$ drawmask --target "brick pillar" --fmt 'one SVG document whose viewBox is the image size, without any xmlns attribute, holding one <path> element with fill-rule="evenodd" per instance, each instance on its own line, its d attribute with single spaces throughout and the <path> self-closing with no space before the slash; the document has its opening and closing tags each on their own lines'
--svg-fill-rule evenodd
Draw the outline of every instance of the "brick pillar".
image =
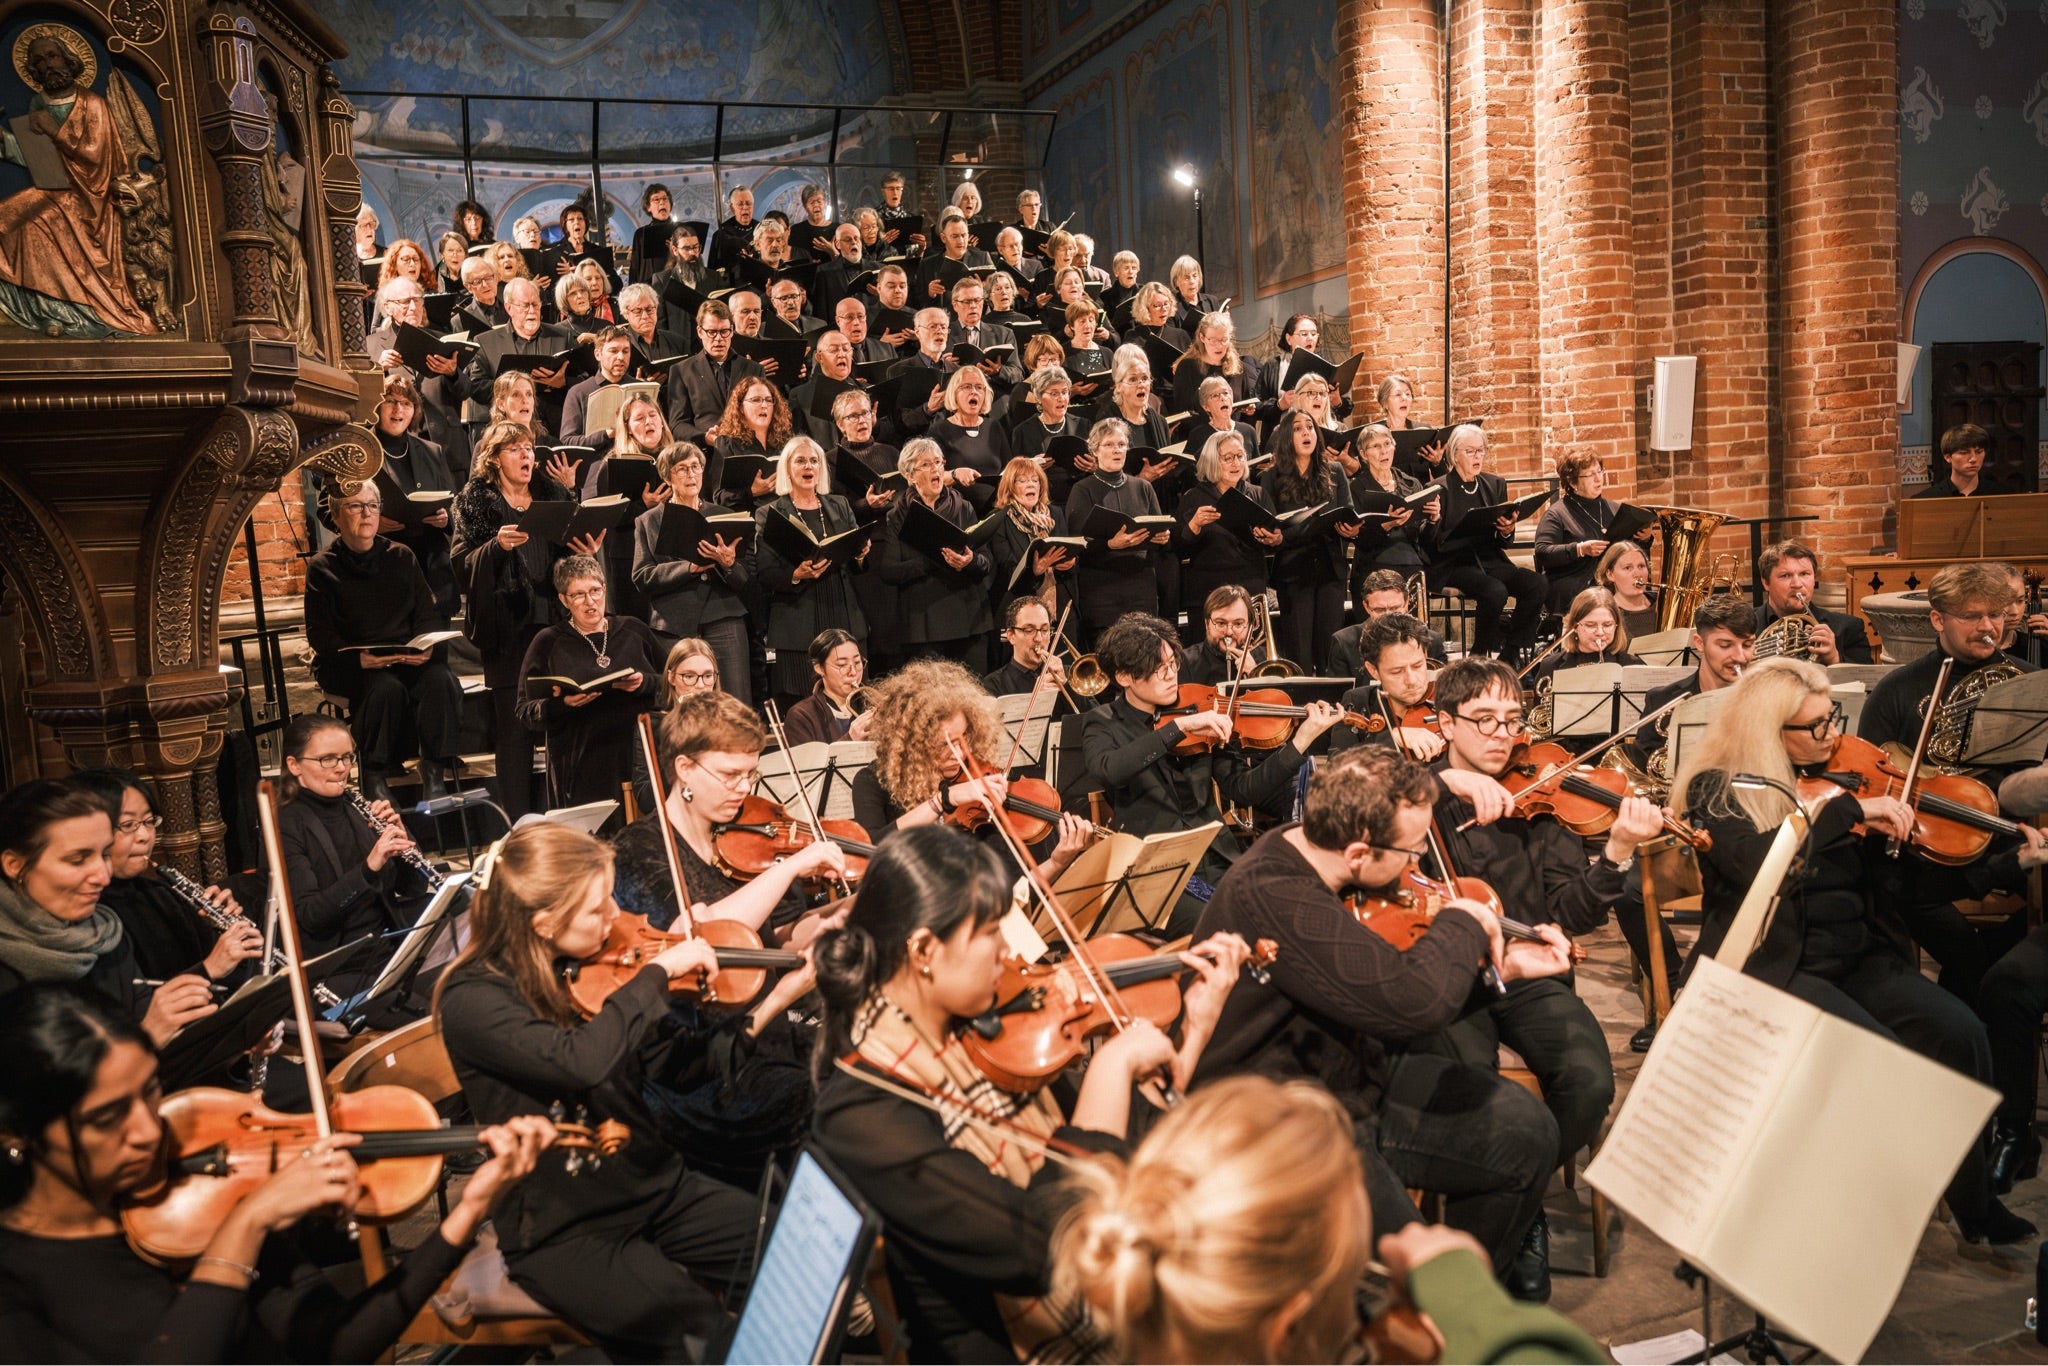
<svg viewBox="0 0 2048 1366">
<path fill-rule="evenodd" d="M 1796 528 L 1824 557 L 1824 590 L 1841 593 L 1840 556 L 1867 551 L 1883 542 L 1896 494 L 1895 344 L 1898 338 L 1898 173 L 1896 64 L 1898 7 L 1889 0 L 1786 0 L 1772 9 L 1773 83 L 1779 93 L 1777 158 L 1781 287 L 1779 368 L 1782 397 L 1784 510 L 1787 515 L 1819 514 L 1823 520 Z"/>
<path fill-rule="evenodd" d="M 1632 199 L 1635 255 L 1634 418 L 1637 432 L 1648 433 L 1654 357 L 1674 353 L 1672 281 L 1673 191 L 1672 179 L 1673 107 L 1671 72 L 1672 0 L 1637 0 L 1630 15 L 1630 130 L 1633 172 Z M 1675 503 L 1674 470 L 1685 457 L 1645 449 L 1640 450 L 1635 482 L 1636 498 L 1651 504 Z"/>
<path fill-rule="evenodd" d="M 1341 60 L 1344 184 L 1351 348 L 1365 354 L 1359 373 L 1359 397 L 1369 396 L 1385 374 L 1407 373 L 1423 393 L 1417 418 L 1441 411 L 1445 252 L 1440 35 L 1434 0 L 1340 0 L 1336 39 Z"/>
<path fill-rule="evenodd" d="M 1550 0 L 1542 10 L 1535 103 L 1536 239 L 1541 272 L 1538 283 L 1543 470 L 1569 452 L 1598 454 L 1617 489 L 1632 490 L 1636 440 L 1633 421 L 1634 271 L 1629 110 L 1628 0 Z"/>
<path fill-rule="evenodd" d="M 1671 0 L 1671 122 L 1684 136 L 1673 140 L 1671 192 L 1671 285 L 1675 352 L 1699 357 L 1692 449 L 1675 457 L 1674 501 L 1742 518 L 1767 514 L 1772 490 L 1771 416 L 1777 378 L 1773 362 L 1770 303 L 1773 241 L 1769 19 L 1761 7 L 1727 5 L 1719 0 Z M 1746 537 L 1730 530 L 1716 538 L 1715 551 L 1746 551 Z"/>
<path fill-rule="evenodd" d="M 1532 113 L 1536 0 L 1460 0 L 1454 10 L 1450 65 L 1452 170 L 1448 197 L 1451 262 L 1451 371 L 1448 400 L 1441 410 L 1427 393 L 1418 408 L 1425 422 L 1447 409 L 1451 417 L 1484 416 L 1490 468 L 1512 476 L 1534 471 L 1538 411 L 1537 259 L 1534 196 L 1535 134 Z"/>
</svg>

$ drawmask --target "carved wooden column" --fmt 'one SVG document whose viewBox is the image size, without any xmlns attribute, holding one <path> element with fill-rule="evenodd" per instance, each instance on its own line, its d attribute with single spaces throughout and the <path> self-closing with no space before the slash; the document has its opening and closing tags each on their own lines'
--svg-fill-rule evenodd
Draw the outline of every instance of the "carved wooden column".
<svg viewBox="0 0 2048 1366">
<path fill-rule="evenodd" d="M 324 153 L 320 168 L 322 203 L 328 220 L 330 259 L 335 270 L 334 293 L 339 299 L 338 317 L 341 355 L 351 358 L 365 355 L 365 331 L 360 300 L 369 292 L 358 269 L 344 268 L 355 264 L 355 220 L 362 203 L 361 174 L 353 158 L 352 133 L 355 109 L 342 95 L 333 71 L 323 69 L 320 123 Z"/>
</svg>

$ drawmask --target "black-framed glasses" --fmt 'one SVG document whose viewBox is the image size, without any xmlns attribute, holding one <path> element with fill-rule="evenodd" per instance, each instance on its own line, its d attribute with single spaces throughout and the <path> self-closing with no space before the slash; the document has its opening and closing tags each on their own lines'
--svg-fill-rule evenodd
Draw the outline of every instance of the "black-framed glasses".
<svg viewBox="0 0 2048 1366">
<path fill-rule="evenodd" d="M 1833 702 L 1827 714 L 1809 724 L 1787 724 L 1780 729 L 1787 732 L 1805 731 L 1817 742 L 1823 742 L 1828 735 L 1842 731 L 1846 723 L 1846 708 L 1841 702 Z"/>
<path fill-rule="evenodd" d="M 1414 861 L 1419 861 L 1431 852 L 1426 849 L 1414 849 L 1396 846 L 1383 846 L 1360 841 L 1360 846 L 1374 854 L 1399 856 Z"/>
<path fill-rule="evenodd" d="M 1471 725 L 1483 736 L 1490 737 L 1504 732 L 1511 735 L 1517 735 L 1526 731 L 1526 723 L 1522 715 L 1473 717 L 1458 713 L 1452 713 L 1453 718 Z"/>
</svg>

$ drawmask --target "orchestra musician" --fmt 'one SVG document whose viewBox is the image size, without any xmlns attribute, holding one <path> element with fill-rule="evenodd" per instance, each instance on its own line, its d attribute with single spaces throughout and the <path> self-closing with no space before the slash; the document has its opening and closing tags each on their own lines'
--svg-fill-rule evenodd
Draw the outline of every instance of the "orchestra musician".
<svg viewBox="0 0 2048 1366">
<path fill-rule="evenodd" d="M 1540 1100 L 1495 1073 L 1492 1055 L 1475 1062 L 1409 1048 L 1406 1041 L 1449 1028 L 1468 1007 L 1482 969 L 1491 965 L 1512 990 L 1558 980 L 1569 965 L 1567 941 L 1554 925 L 1539 928 L 1540 941 L 1504 941 L 1497 918 L 1483 903 L 1459 896 L 1446 901 L 1415 945 L 1403 951 L 1361 922 L 1346 904 L 1347 893 L 1388 889 L 1413 867 L 1427 837 L 1438 786 L 1427 770 L 1382 747 L 1357 747 L 1329 759 L 1310 777 L 1300 820 L 1265 833 L 1224 876 L 1195 930 L 1198 935 L 1224 933 L 1274 940 L 1276 952 L 1265 983 L 1246 982 L 1230 995 L 1196 1076 L 1198 1084 L 1247 1073 L 1282 1081 L 1305 1078 L 1325 1085 L 1354 1119 L 1375 1227 L 1392 1232 L 1419 1218 L 1406 1192 L 1410 1186 L 1443 1194 L 1445 1222 L 1476 1237 L 1499 1274 L 1515 1267 L 1558 1159 L 1558 1123 Z M 1511 1292 L 1533 1298 L 1539 1288 L 1529 1274 L 1508 1280 Z"/>
<path fill-rule="evenodd" d="M 122 768 L 99 768 L 70 775 L 69 783 L 97 795 L 114 822 L 109 881 L 99 896 L 100 905 L 114 910 L 134 951 L 137 968 L 147 978 L 166 980 L 190 973 L 218 983 L 242 976 L 241 965 L 259 957 L 263 946 L 261 930 L 243 912 L 233 893 L 219 886 L 205 886 L 197 893 L 212 911 L 204 911 L 156 872 L 152 860 L 162 819 L 153 792 L 137 774 Z M 207 915 L 230 918 L 225 929 L 215 929 Z"/>
<path fill-rule="evenodd" d="M 1558 648 L 1521 676 L 1525 688 L 1536 689 L 1563 670 L 1602 663 L 1639 666 L 1643 661 L 1628 651 L 1628 636 L 1620 621 L 1620 613 L 1612 593 L 1595 585 L 1581 590 L 1573 598 L 1564 616 Z M 1576 743 L 1576 737 L 1569 737 L 1559 743 Z"/>
<path fill-rule="evenodd" d="M 1142 835 L 1223 821 L 1218 799 L 1282 816 L 1310 746 L 1339 719 L 1339 710 L 1327 702 L 1311 701 L 1291 739 L 1257 760 L 1230 743 L 1234 726 L 1220 698 L 1187 715 L 1161 716 L 1180 707 L 1180 650 L 1175 628 L 1157 617 L 1135 612 L 1116 621 L 1096 642 L 1096 655 L 1114 683 L 1105 703 L 1085 714 L 1081 739 L 1088 776 L 1104 792 L 1123 830 Z M 1212 842 L 1168 922 L 1168 934 L 1186 932 L 1200 913 L 1207 894 L 1230 861 L 1229 853 Z M 1188 739 L 1208 741 L 1201 753 L 1177 754 L 1175 748 Z"/>
<path fill-rule="evenodd" d="M 1515 519 L 1505 515 L 1495 518 L 1492 526 L 1458 532 L 1461 520 L 1469 509 L 1500 506 L 1509 502 L 1506 484 L 1499 476 L 1484 472 L 1486 437 L 1479 427 L 1463 423 L 1448 436 L 1442 475 L 1445 486 L 1440 539 L 1427 573 L 1431 589 L 1453 587 L 1476 604 L 1472 654 L 1525 654 L 1533 644 L 1544 613 L 1549 587 L 1542 575 L 1514 564 L 1505 552 L 1515 539 Z M 1511 595 L 1516 605 L 1503 631 L 1502 615 Z"/>
<path fill-rule="evenodd" d="M 1602 496 L 1607 483 L 1603 463 L 1596 453 L 1574 452 L 1558 457 L 1556 467 L 1560 496 L 1547 504 L 1537 519 L 1534 554 L 1536 566 L 1550 581 L 1549 610 L 1566 611 L 1581 590 L 1594 585 L 1595 570 L 1610 544 L 1607 532 L 1622 506 L 1616 500 Z M 1656 531 L 1653 523 L 1633 539 L 1646 544 Z"/>
<path fill-rule="evenodd" d="M 1357 1286 L 1376 1248 L 1350 1114 L 1321 1086 L 1246 1075 L 1205 1087 L 1152 1128 L 1127 1164 L 1088 1163 L 1073 1173 L 1083 1193 L 1055 1237 L 1053 1296 L 1084 1296 L 1124 1362 L 1352 1361 L 1371 1329 L 1361 1322 Z M 1488 1273 L 1485 1250 L 1467 1233 L 1414 1222 L 1377 1240 L 1377 1255 L 1399 1293 L 1443 1336 L 1442 1361 L 1594 1361 L 1605 1355 L 1593 1340 L 1551 1309 L 1514 1303 Z"/>
<path fill-rule="evenodd" d="M 1270 514 L 1275 510 L 1271 490 L 1249 481 L 1249 442 L 1237 431 L 1221 431 L 1210 434 L 1200 449 L 1192 486 L 1183 494 L 1175 511 L 1174 549 L 1185 558 L 1180 590 L 1188 599 L 1206 602 L 1212 592 L 1226 585 L 1238 585 L 1249 593 L 1263 594 L 1268 584 L 1268 556 L 1281 546 L 1285 533 L 1273 527 L 1251 526 L 1241 530 L 1225 525 L 1219 502 L 1233 488 Z M 1219 680 L 1203 678 L 1190 681 L 1214 682 Z"/>
<path fill-rule="evenodd" d="M 157 983 L 140 975 L 136 943 L 127 935 L 119 915 L 100 900 L 112 877 L 113 821 L 97 793 L 61 779 L 32 779 L 0 797 L 0 999 L 36 983 L 67 983 L 84 987 L 159 1045 L 188 1023 L 214 1013 L 216 1006 L 211 980 L 193 971 Z M 8 1076 L 20 1075 L 18 1059 L 10 1056 Z"/>
<path fill-rule="evenodd" d="M 613 1360 L 689 1360 L 729 1321 L 713 1293 L 750 1249 L 758 1211 L 753 1195 L 699 1173 L 661 1139 L 643 1095 L 643 1079 L 659 1071 L 690 1024 L 671 1007 L 670 984 L 715 969 L 715 952 L 700 938 L 679 939 L 655 954 L 587 1020 L 577 1010 L 555 965 L 591 957 L 602 947 L 615 915 L 611 849 L 564 825 L 542 822 L 515 831 L 481 859 L 470 913 L 471 939 L 436 988 L 435 1016 L 463 1094 L 479 1123 L 502 1123 L 514 1116 L 545 1113 L 556 1102 L 588 1112 L 591 1121 L 619 1120 L 632 1130 L 626 1147 L 571 1177 L 558 1166 L 545 1165 L 506 1197 L 495 1224 L 510 1278 L 549 1310 L 588 1334 Z"/>
<path fill-rule="evenodd" d="M 1230 679 L 1246 676 L 1262 661 L 1252 657 L 1250 650 L 1251 593 L 1238 584 L 1223 584 L 1211 590 L 1203 600 L 1203 640 L 1180 653 L 1179 676 L 1182 682 L 1214 687 Z"/>
<path fill-rule="evenodd" d="M 660 539 L 670 503 L 705 514 L 721 510 L 704 498 L 706 458 L 697 445 L 683 440 L 664 447 L 655 458 L 656 474 L 667 496 L 633 524 L 632 584 L 648 600 L 650 624 L 661 634 L 704 639 L 717 657 L 717 672 L 730 680 L 729 691 L 743 702 L 750 701 L 748 654 L 749 601 L 756 573 L 756 552 L 752 537 L 715 536 L 698 542 L 692 554 L 672 558 L 659 553 Z"/>
<path fill-rule="evenodd" d="M 1568 933 L 1588 934 L 1607 922 L 1609 907 L 1622 900 L 1638 846 L 1663 832 L 1663 812 L 1641 795 L 1624 796 L 1603 842 L 1580 837 L 1550 815 L 1524 814 L 1503 782 L 1524 732 L 1521 684 L 1512 671 L 1499 661 L 1466 658 L 1446 668 L 1436 679 L 1435 698 L 1447 746 L 1433 766 L 1444 789 L 1435 806 L 1439 837 L 1458 874 L 1480 878 L 1496 889 L 1509 916 L 1529 925 L 1556 925 Z M 1467 1014 L 1427 1045 L 1478 1066 L 1494 1061 L 1503 1042 L 1518 1052 L 1540 1080 L 1544 1102 L 1559 1122 L 1558 1165 L 1595 1140 L 1614 1099 L 1614 1077 L 1605 1039 L 1588 1009 L 1563 980 L 1511 986 L 1506 994 Z M 1545 1220 L 1539 1215 L 1530 1231 L 1526 1262 L 1532 1271 L 1547 1260 Z"/>
<path fill-rule="evenodd" d="M 1785 540 L 1766 547 L 1756 560 L 1755 572 L 1763 587 L 1765 601 L 1757 616 L 1760 631 L 1781 617 L 1801 612 L 1813 617 L 1817 623 L 1808 636 L 1810 658 L 1821 665 L 1874 663 L 1873 656 L 1864 621 L 1859 615 L 1836 613 L 1813 603 L 1819 560 L 1814 552 L 1797 541 Z"/>
<path fill-rule="evenodd" d="M 1340 704 L 1348 710 L 1380 715 L 1388 724 L 1378 732 L 1362 732 L 1348 726 L 1332 731 L 1328 748 L 1333 755 L 1360 743 L 1394 746 L 1411 759 L 1429 763 L 1444 753 L 1445 738 L 1437 729 L 1402 724 L 1409 711 L 1423 704 L 1432 681 L 1431 631 L 1405 612 L 1395 611 L 1370 618 L 1356 639 L 1360 668 L 1369 683 L 1345 692 Z"/>
<path fill-rule="evenodd" d="M 919 827 L 881 845 L 843 928 L 823 938 L 816 954 L 826 1033 L 817 1057 L 816 1143 L 882 1216 L 891 1276 L 915 1361 L 1091 1360 L 1105 1347 L 1079 1303 L 1048 1300 L 1051 1233 L 1068 1198 L 1065 1152 L 1121 1152 L 1140 1121 L 1137 1083 L 1163 1070 L 1180 1086 L 1191 1074 L 1248 950 L 1242 941 L 1221 935 L 1181 955 L 1194 976 L 1185 991 L 1178 1044 L 1148 1021 L 1137 1021 L 1093 1050 L 1069 1114 L 1046 1088 L 1026 1095 L 1002 1090 L 978 1071 L 955 1035 L 961 1024 L 992 1008 L 1003 949 L 999 926 L 1011 903 L 1011 875 L 992 852 L 952 831 Z"/>
<path fill-rule="evenodd" d="M 864 681 L 866 664 L 859 641 L 846 631 L 837 627 L 824 630 L 808 646 L 807 656 L 817 681 L 811 693 L 788 709 L 783 721 L 789 745 L 866 739 L 871 725 L 867 713 L 855 714 L 853 697 Z"/>
<path fill-rule="evenodd" d="M 1749 602 L 1733 594 L 1717 594 L 1705 599 L 1694 613 L 1689 648 L 1700 662 L 1693 675 L 1646 691 L 1642 712 L 1649 714 L 1681 698 L 1731 687 L 1753 661 L 1756 630 L 1756 612 Z M 1659 723 L 1639 729 L 1631 743 L 1640 764 L 1666 744 L 1670 726 Z"/>
<path fill-rule="evenodd" d="M 300 1238 L 309 1216 L 352 1213 L 360 1194 L 351 1133 L 316 1139 L 294 1160 L 278 1166 L 228 1212 L 189 1268 L 173 1269 L 147 1262 L 123 1235 L 119 1209 L 161 1179 L 166 1132 L 155 1040 L 102 995 L 54 982 L 0 997 L 0 1048 L 10 1063 L 0 1078 L 0 1199 L 0 1342 L 10 1360 L 55 1362 L 368 1360 L 385 1353 L 458 1265 L 477 1230 L 506 1194 L 544 1162 L 555 1127 L 538 1113 L 513 1116 L 478 1136 L 490 1157 L 470 1175 L 432 1232 L 382 1279 L 350 1294 L 322 1274 L 333 1254 L 319 1238 Z"/>
<path fill-rule="evenodd" d="M 1068 677 L 1053 637 L 1056 622 L 1043 599 L 1021 596 L 1011 599 L 1006 612 L 1003 636 L 1010 650 L 1009 661 L 981 678 L 982 686 L 993 696 L 1029 694 L 1038 688 L 1042 676 L 1046 690 L 1055 690 L 1054 715 L 1070 714 L 1069 697 L 1084 710 L 1093 703 L 1063 691 Z"/>
<path fill-rule="evenodd" d="M 1637 541 L 1613 543 L 1603 552 L 1595 568 L 1593 582 L 1611 593 L 1619 610 L 1621 626 L 1633 639 L 1658 632 L 1660 616 L 1656 600 L 1651 595 L 1651 577 L 1647 553 Z"/>
<path fill-rule="evenodd" d="M 1356 585 L 1355 599 L 1367 620 L 1340 629 L 1332 638 L 1328 668 L 1332 675 L 1367 681 L 1361 665 L 1360 638 L 1373 619 L 1396 613 L 1407 615 L 1415 605 L 1410 598 L 1408 579 L 1394 569 L 1376 569 L 1365 575 Z M 1432 665 L 1440 666 L 1448 662 L 1444 641 L 1441 634 L 1420 621 L 1428 641 L 1427 656 Z"/>
<path fill-rule="evenodd" d="M 1920 974 L 1900 908 L 1907 900 L 1899 881 L 1911 871 L 1909 861 L 1884 857 L 1887 838 L 1910 838 L 1914 813 L 1894 795 L 1841 793 L 1807 809 L 1806 856 L 1783 882 L 1776 907 L 1743 970 L 1847 1021 L 1872 1030 L 1956 1071 L 1988 1083 L 1994 1078 L 1986 1028 L 1967 1005 Z M 1843 713 L 1819 664 L 1784 657 L 1762 660 L 1746 672 L 1700 737 L 1687 743 L 1671 790 L 1684 803 L 1686 819 L 1710 832 L 1713 844 L 1700 855 L 1705 920 L 1694 957 L 1717 952 L 1792 802 L 1773 786 L 1735 786 L 1734 774 L 1755 774 L 1791 788 L 1799 776 L 1823 771 L 1839 744 Z M 1986 1144 L 1972 1142 L 1944 1195 L 1966 1242 L 2014 1243 L 2034 1239 L 2035 1225 L 2001 1205 L 1991 1189 Z M 2048 860 L 2048 847 L 2030 839 L 2026 861 Z"/>
</svg>

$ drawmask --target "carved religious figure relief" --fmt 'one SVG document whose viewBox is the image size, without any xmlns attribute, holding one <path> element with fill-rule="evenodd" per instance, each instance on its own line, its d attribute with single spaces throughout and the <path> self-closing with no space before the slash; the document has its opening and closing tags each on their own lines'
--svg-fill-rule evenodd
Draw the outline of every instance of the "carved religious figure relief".
<svg viewBox="0 0 2048 1366">
<path fill-rule="evenodd" d="M 280 120 L 276 95 L 266 91 L 263 98 L 273 126 L 271 148 L 262 159 L 262 183 L 266 222 L 270 239 L 272 292 L 280 323 L 301 351 L 318 358 L 321 353 L 312 315 L 306 261 L 300 237 L 304 216 L 307 170 L 293 155 L 285 124 Z"/>
<path fill-rule="evenodd" d="M 14 69 L 36 93 L 23 113 L 5 113 L 0 155 L 28 169 L 35 183 L 0 202 L 0 313 L 13 323 L 48 336 L 94 339 L 158 334 L 180 329 L 172 287 L 172 228 L 158 133 L 142 99 L 121 71 L 109 69 L 104 97 L 92 89 L 98 58 L 82 34 L 64 25 L 46 22 L 26 28 L 13 47 Z"/>
</svg>

